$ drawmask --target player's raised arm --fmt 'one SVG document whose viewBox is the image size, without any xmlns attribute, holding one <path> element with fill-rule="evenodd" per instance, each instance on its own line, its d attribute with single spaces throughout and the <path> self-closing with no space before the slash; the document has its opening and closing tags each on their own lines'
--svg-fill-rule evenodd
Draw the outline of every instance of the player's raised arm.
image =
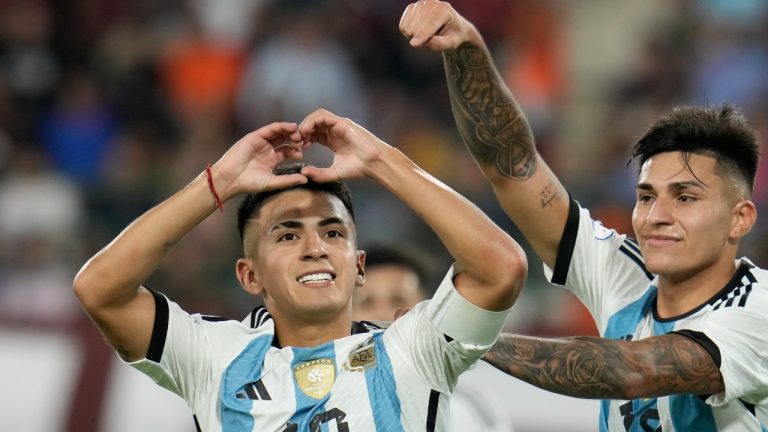
<svg viewBox="0 0 768 432">
<path fill-rule="evenodd" d="M 239 141 L 209 170 L 212 187 L 209 183 L 208 172 L 203 172 L 186 187 L 144 214 L 130 225 L 108 245 L 86 263 L 75 278 L 74 285 L 75 293 L 86 311 L 122 357 L 127 360 L 136 360 L 146 355 L 152 333 L 155 311 L 155 303 L 152 294 L 141 285 L 157 267 L 170 249 L 189 231 L 217 209 L 217 205 L 241 193 L 278 188 L 307 182 L 303 175 L 277 176 L 272 175 L 272 167 L 293 150 L 273 150 L 284 141 L 299 140 L 296 123 L 274 123 L 251 133 Z"/>
<path fill-rule="evenodd" d="M 476 162 L 492 184 L 498 199 L 505 211 L 522 231 L 536 252 L 544 262 L 553 267 L 568 212 L 569 202 L 565 189 L 537 152 L 532 132 L 523 113 L 499 75 L 483 39 L 473 24 L 457 13 L 449 3 L 436 0 L 421 0 L 407 6 L 400 22 L 400 30 L 413 47 L 421 47 L 442 52 L 453 113 L 461 136 Z"/>
<path fill-rule="evenodd" d="M 686 336 L 675 334 L 668 334 L 635 341 L 620 341 L 594 337 L 581 337 L 554 339 L 536 338 L 503 333 L 484 359 L 503 372 L 546 390 L 574 397 L 602 399 L 624 399 L 649 398 L 684 393 L 707 395 L 719 393 L 725 390 L 723 378 L 713 357 L 703 346 Z"/>
<path fill-rule="evenodd" d="M 317 141 L 334 151 L 333 166 L 326 168 L 307 167 L 301 172 L 316 181 L 333 181 L 339 179 L 366 177 L 374 179 L 397 196 L 420 216 L 437 234 L 463 271 L 455 280 L 457 288 L 465 298 L 483 309 L 496 311 L 505 310 L 513 304 L 524 283 L 527 272 L 527 263 L 524 253 L 517 243 L 498 227 L 473 204 L 422 170 L 399 151 L 383 142 L 366 130 L 348 119 L 338 117 L 324 110 L 318 110 L 306 118 L 300 127 L 300 132 L 306 141 Z"/>
</svg>

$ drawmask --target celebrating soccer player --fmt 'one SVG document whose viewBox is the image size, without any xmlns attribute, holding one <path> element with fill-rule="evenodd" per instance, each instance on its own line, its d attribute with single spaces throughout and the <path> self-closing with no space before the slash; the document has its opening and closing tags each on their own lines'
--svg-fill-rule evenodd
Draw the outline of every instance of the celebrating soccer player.
<svg viewBox="0 0 768 432">
<path fill-rule="evenodd" d="M 469 202 L 413 164 L 407 157 L 349 120 L 318 109 L 299 125 L 275 122 L 244 137 L 186 187 L 141 216 L 81 268 L 73 287 L 85 309 L 123 359 L 187 401 L 202 431 L 321 431 L 333 425 L 339 431 L 407 430 L 446 430 L 447 402 L 459 376 L 485 353 L 496 339 L 526 277 L 527 263 L 521 247 Z M 357 249 L 354 215 L 349 194 L 341 180 L 368 176 L 394 193 L 426 221 L 456 260 L 431 301 L 421 303 L 385 331 L 351 322 L 351 291 L 365 282 L 365 253 Z M 237 277 L 246 292 L 263 297 L 265 308 L 256 309 L 243 323 L 189 314 L 165 296 L 142 286 L 176 242 L 230 199 L 243 195 L 238 217 L 244 256 L 236 262 Z M 324 168 L 281 164 L 287 157 L 298 158 L 311 143 L 321 143 L 335 153 L 331 167 Z"/>
<path fill-rule="evenodd" d="M 750 200 L 758 159 L 759 144 L 754 131 L 733 106 L 681 107 L 655 122 L 636 144 L 632 154 L 640 164 L 632 222 L 637 241 L 601 225 L 570 196 L 536 150 L 532 133 L 520 108 L 500 78 L 482 38 L 474 26 L 455 11 L 448 3 L 435 0 L 422 0 L 407 6 L 399 26 L 412 45 L 442 52 L 454 116 L 463 141 L 493 187 L 499 201 L 543 261 L 548 279 L 573 291 L 589 309 L 604 339 L 588 337 L 553 340 L 504 335 L 486 358 L 501 370 L 545 389 L 573 396 L 607 399 L 601 405 L 601 430 L 759 431 L 768 429 L 768 308 L 767 274 L 746 258 L 736 258 L 738 244 L 754 225 L 757 211 Z"/>
</svg>

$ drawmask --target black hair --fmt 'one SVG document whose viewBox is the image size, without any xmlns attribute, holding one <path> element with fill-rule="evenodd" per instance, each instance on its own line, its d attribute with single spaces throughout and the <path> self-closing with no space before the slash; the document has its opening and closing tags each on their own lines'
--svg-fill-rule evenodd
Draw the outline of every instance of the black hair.
<svg viewBox="0 0 768 432">
<path fill-rule="evenodd" d="M 404 267 L 414 272 L 418 276 L 422 291 L 425 290 L 424 285 L 430 282 L 431 273 L 429 261 L 422 251 L 406 245 L 393 246 L 378 244 L 365 248 L 366 256 L 365 265 L 365 269 L 368 270 L 378 266 L 393 265 Z"/>
<path fill-rule="evenodd" d="M 284 192 L 299 189 L 304 189 L 312 191 L 324 192 L 337 197 L 343 204 L 349 213 L 354 223 L 355 218 L 350 190 L 342 181 L 319 183 L 309 179 L 308 182 L 287 188 L 271 190 L 246 195 L 239 204 L 237 225 L 241 240 L 244 239 L 244 233 L 249 221 L 258 214 L 260 210 L 266 203 L 270 199 Z M 303 168 L 309 164 L 307 162 L 298 160 L 285 160 L 273 169 L 274 175 L 286 175 L 300 173 Z"/>
<path fill-rule="evenodd" d="M 737 108 L 730 104 L 726 103 L 715 107 L 682 106 L 655 122 L 633 148 L 629 162 L 637 158 L 640 168 L 649 159 L 658 153 L 674 151 L 682 152 L 686 165 L 690 154 L 699 154 L 714 157 L 719 167 L 728 174 L 743 180 L 749 189 L 745 192 L 751 193 L 760 157 L 760 144 L 757 134 Z"/>
</svg>

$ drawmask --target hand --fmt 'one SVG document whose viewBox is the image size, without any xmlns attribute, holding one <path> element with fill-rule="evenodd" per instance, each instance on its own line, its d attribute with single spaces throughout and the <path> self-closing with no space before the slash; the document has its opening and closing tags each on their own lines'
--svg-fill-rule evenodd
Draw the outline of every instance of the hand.
<svg viewBox="0 0 768 432">
<path fill-rule="evenodd" d="M 408 5 L 401 18 L 399 26 L 401 32 L 405 37 L 410 39 L 410 45 L 414 47 L 425 47 L 434 51 L 442 51 L 455 49 L 465 42 L 473 42 L 479 46 L 480 36 L 474 25 L 457 13 L 449 3 L 436 0 L 420 0 Z"/>
<path fill-rule="evenodd" d="M 243 193 L 255 193 L 268 190 L 284 188 L 300 184 L 306 183 L 307 179 L 303 174 L 277 175 L 272 174 L 272 169 L 281 161 L 287 158 L 301 159 L 302 155 L 301 150 L 301 140 L 296 123 L 277 122 L 268 125 L 248 134 L 234 144 L 214 165 L 212 169 L 215 177 L 216 187 L 224 201 L 233 196 Z"/>
<path fill-rule="evenodd" d="M 305 144 L 305 148 L 315 142 L 325 146 L 331 150 L 334 154 L 332 165 L 327 168 L 308 166 L 303 169 L 301 173 L 317 182 L 331 182 L 346 179 L 363 177 L 370 174 L 372 165 L 378 161 L 382 152 L 391 147 L 360 126 L 348 119 L 337 116 L 323 109 L 318 109 L 304 119 L 299 128 L 299 132 Z"/>
</svg>

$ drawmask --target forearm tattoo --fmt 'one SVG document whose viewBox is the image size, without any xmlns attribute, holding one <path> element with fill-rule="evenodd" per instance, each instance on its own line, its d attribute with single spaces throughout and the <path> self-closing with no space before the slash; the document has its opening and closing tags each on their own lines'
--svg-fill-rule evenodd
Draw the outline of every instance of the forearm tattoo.
<svg viewBox="0 0 768 432">
<path fill-rule="evenodd" d="M 513 180 L 524 180 L 530 178 L 536 171 L 536 155 L 532 133 L 521 111 L 502 82 L 488 53 L 482 48 L 466 44 L 453 51 L 447 51 L 444 55 L 445 67 L 453 112 L 460 134 L 475 159 L 486 169 L 493 169 L 500 175 Z"/>
<path fill-rule="evenodd" d="M 684 337 L 676 335 L 667 335 L 639 341 L 619 341 L 593 337 L 583 337 L 556 339 L 543 339 L 504 334 L 483 359 L 502 371 L 538 387 L 561 394 L 582 398 L 621 399 L 647 398 L 680 393 L 703 394 L 714 394 L 724 390 L 722 377 L 714 361 L 700 345 Z"/>
</svg>

